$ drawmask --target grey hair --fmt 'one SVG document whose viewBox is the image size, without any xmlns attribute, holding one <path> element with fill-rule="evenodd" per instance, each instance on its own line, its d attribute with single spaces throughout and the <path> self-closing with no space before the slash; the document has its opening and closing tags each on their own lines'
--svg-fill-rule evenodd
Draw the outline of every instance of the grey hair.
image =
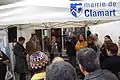
<svg viewBox="0 0 120 80">
<path fill-rule="evenodd" d="M 83 48 L 85 49 L 81 49 L 81 50 L 77 52 L 77 59 L 80 65 L 88 72 L 92 72 L 100 68 L 99 58 L 98 57 L 96 52 L 91 48 Z"/>
<path fill-rule="evenodd" d="M 78 80 L 77 77 L 76 72 L 72 65 L 67 62 L 63 61 L 58 62 L 52 63 L 48 68 L 47 66 L 46 75 L 46 80 Z"/>
</svg>

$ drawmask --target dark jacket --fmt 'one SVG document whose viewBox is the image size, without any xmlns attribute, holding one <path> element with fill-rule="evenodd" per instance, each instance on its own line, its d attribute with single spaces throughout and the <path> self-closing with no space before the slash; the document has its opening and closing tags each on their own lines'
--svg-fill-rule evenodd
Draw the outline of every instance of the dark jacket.
<svg viewBox="0 0 120 80">
<path fill-rule="evenodd" d="M 100 50 L 101 52 L 99 59 L 100 61 L 100 65 L 102 65 L 102 64 L 109 56 L 107 54 L 105 45 L 103 44 Z"/>
<path fill-rule="evenodd" d="M 5 80 L 5 77 L 7 70 L 6 66 L 8 65 L 3 64 L 3 61 L 9 60 L 10 61 L 8 57 L 6 56 L 4 52 L 0 51 L 0 80 Z"/>
<path fill-rule="evenodd" d="M 6 68 L 7 65 L 3 64 L 3 61 L 9 60 L 10 61 L 6 54 L 2 51 L 0 51 L 0 59 L 1 57 L 0 62 L 0 67 L 4 67 Z M 0 69 L 1 69 L 2 68 L 0 68 Z"/>
<path fill-rule="evenodd" d="M 103 53 L 106 53 L 107 55 L 106 48 L 105 44 L 103 44 L 101 48 L 100 47 L 100 51 Z"/>
<path fill-rule="evenodd" d="M 77 42 L 77 39 L 76 38 L 72 38 L 68 40 L 66 46 L 67 44 L 67 49 L 66 54 L 68 54 L 68 56 L 76 56 L 76 51 L 75 46 Z"/>
<path fill-rule="evenodd" d="M 22 45 L 18 43 L 16 43 L 13 49 L 15 56 L 16 61 L 15 64 L 15 71 L 18 73 L 23 73 L 27 72 L 27 63 L 25 55 L 25 51 L 24 53 L 25 50 L 23 46 L 24 45 Z"/>
<path fill-rule="evenodd" d="M 92 48 L 93 50 L 97 52 L 97 48 L 94 43 L 90 43 L 92 44 L 88 44 L 88 48 Z"/>
<path fill-rule="evenodd" d="M 50 56 L 51 60 L 55 58 L 54 57 L 62 56 L 61 52 L 61 48 L 58 43 L 54 43 L 56 44 L 50 45 L 49 44 L 48 51 L 50 54 Z"/>
<path fill-rule="evenodd" d="M 84 79 L 85 80 L 118 80 L 116 76 L 109 71 L 108 70 L 104 70 L 98 69 L 100 70 L 97 70 L 88 74 Z"/>
<path fill-rule="evenodd" d="M 117 77 L 118 76 L 118 72 L 120 72 L 120 56 L 112 56 L 108 58 L 102 63 L 102 66 L 101 64 L 102 69 L 107 69 L 114 73 Z"/>
<path fill-rule="evenodd" d="M 49 53 L 54 54 L 54 52 L 59 51 L 57 52 L 61 53 L 61 47 L 57 44 L 59 43 L 55 43 L 58 45 L 54 45 L 54 48 L 53 50 L 52 47 L 53 45 L 49 45 L 48 50 Z M 57 46 L 57 50 L 55 50 L 56 47 L 55 46 Z"/>
</svg>

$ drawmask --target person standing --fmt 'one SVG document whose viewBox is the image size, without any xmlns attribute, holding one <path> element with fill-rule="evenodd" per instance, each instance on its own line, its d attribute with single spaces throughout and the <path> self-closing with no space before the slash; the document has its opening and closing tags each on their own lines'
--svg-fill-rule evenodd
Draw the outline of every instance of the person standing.
<svg viewBox="0 0 120 80">
<path fill-rule="evenodd" d="M 78 38 L 78 40 L 75 46 L 76 51 L 76 55 L 78 51 L 82 49 L 87 47 L 88 45 L 88 43 L 87 42 L 84 34 L 80 34 Z M 82 72 L 80 70 L 78 62 L 76 60 L 76 71 L 79 78 L 82 79 L 84 78 L 84 76 Z"/>
<path fill-rule="evenodd" d="M 117 56 L 118 51 L 118 47 L 117 44 L 113 43 L 112 43 L 108 45 L 107 46 L 107 54 L 109 57 L 105 60 L 104 61 L 101 66 L 102 69 L 107 69 L 114 73 L 120 80 L 119 71 L 120 73 L 120 56 Z"/>
<path fill-rule="evenodd" d="M 35 52 L 38 51 L 42 50 L 41 49 L 40 42 L 37 36 L 35 35 L 37 34 L 32 34 L 30 39 L 26 44 L 26 49 L 28 54 L 31 55 Z"/>
<path fill-rule="evenodd" d="M 86 47 L 91 48 L 97 52 L 98 50 L 96 46 L 92 37 L 90 35 L 87 39 L 88 46 Z"/>
<path fill-rule="evenodd" d="M 50 54 L 50 59 L 51 63 L 52 61 L 55 57 L 59 57 L 61 54 L 61 49 L 57 42 L 56 41 L 56 37 L 54 36 L 52 36 L 52 41 L 49 47 L 48 46 L 48 51 Z"/>
<path fill-rule="evenodd" d="M 48 64 L 48 58 L 46 54 L 42 52 L 38 51 L 34 53 L 30 56 L 30 60 L 31 68 L 34 73 L 33 78 L 32 76 L 31 80 L 45 80 L 46 76 L 46 67 Z"/>
<path fill-rule="evenodd" d="M 118 54 L 116 55 L 120 56 L 120 35 L 118 38 Z"/>
<path fill-rule="evenodd" d="M 78 78 L 76 74 L 75 68 L 69 63 L 64 61 L 56 61 L 54 62 L 50 65 L 47 67 L 46 72 L 46 79 L 44 80 L 78 80 Z"/>
<path fill-rule="evenodd" d="M 112 44 L 110 43 L 114 43 L 113 42 L 110 36 L 108 35 L 107 34 L 104 38 L 104 42 L 100 50 L 101 52 L 99 60 L 100 58 L 100 64 L 102 64 L 102 62 L 105 62 L 103 61 L 109 57 L 107 54 L 107 45 Z"/>
<path fill-rule="evenodd" d="M 77 41 L 75 48 L 77 52 L 78 51 L 83 48 L 86 48 L 88 44 L 87 43 L 85 36 L 82 34 L 80 34 L 79 37 L 78 43 Z"/>
<path fill-rule="evenodd" d="M 98 51 L 99 51 L 102 46 L 102 42 L 99 40 L 98 35 L 96 32 L 93 36 L 95 45 L 97 47 Z"/>
<path fill-rule="evenodd" d="M 67 54 L 69 58 L 69 62 L 75 67 L 76 67 L 76 51 L 75 46 L 77 42 L 77 38 L 76 33 L 72 33 L 72 37 L 69 39 L 68 39 L 67 43 L 67 47 L 66 54 Z"/>
<path fill-rule="evenodd" d="M 30 75 L 28 78 L 31 78 L 34 74 L 31 69 L 30 64 L 30 56 L 37 51 L 40 51 L 41 49 L 40 42 L 37 36 L 35 35 L 37 34 L 32 34 L 30 39 L 26 44 L 27 58 L 28 69 L 30 72 L 29 76 Z"/>
<path fill-rule="evenodd" d="M 25 49 L 23 45 L 25 41 L 25 38 L 23 37 L 19 37 L 19 41 L 17 42 L 13 48 L 13 53 L 14 51 L 16 61 L 15 64 L 15 70 L 19 75 L 20 76 L 19 80 L 27 80 L 25 79 L 26 77 L 26 72 L 28 71 L 27 68 L 26 54 L 26 53 Z"/>
<path fill-rule="evenodd" d="M 6 76 L 7 68 L 6 67 L 10 61 L 8 57 L 6 56 L 4 52 L 0 51 L 0 80 L 5 80 L 5 74 Z"/>
<path fill-rule="evenodd" d="M 85 76 L 86 77 L 82 80 L 118 80 L 118 79 L 114 74 L 107 70 L 102 70 L 100 67 L 99 60 L 97 54 L 93 49 L 89 48 L 83 48 L 85 49 L 81 49 L 77 54 L 77 59 L 79 63 L 79 67 L 81 71 Z"/>
</svg>

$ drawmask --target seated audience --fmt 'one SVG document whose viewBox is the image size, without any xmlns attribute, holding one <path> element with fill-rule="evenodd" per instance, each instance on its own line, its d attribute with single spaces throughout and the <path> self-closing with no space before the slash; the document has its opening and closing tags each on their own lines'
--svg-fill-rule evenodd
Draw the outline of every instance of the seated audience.
<svg viewBox="0 0 120 80">
<path fill-rule="evenodd" d="M 101 66 L 103 70 L 104 69 L 107 69 L 114 73 L 117 77 L 118 75 L 118 74 L 120 71 L 120 56 L 117 56 L 118 50 L 118 46 L 116 45 L 118 44 L 112 43 L 108 45 L 107 48 L 107 53 L 109 57 L 110 58 L 108 58 L 103 62 Z"/>
<path fill-rule="evenodd" d="M 46 76 L 46 71 L 45 73 L 46 69 L 46 65 L 48 64 L 48 59 L 47 55 L 43 54 L 45 53 L 38 51 L 34 53 L 30 56 L 30 62 L 31 68 L 34 74 L 31 80 L 44 80 Z"/>
<path fill-rule="evenodd" d="M 108 70 L 104 70 L 100 69 L 99 58 L 98 60 L 97 54 L 93 49 L 89 48 L 83 48 L 85 49 L 81 49 L 77 54 L 77 59 L 79 63 L 80 69 L 83 73 L 85 76 L 84 80 L 118 80 L 116 76 L 109 71 Z"/>
<path fill-rule="evenodd" d="M 46 73 L 46 80 L 77 80 L 77 76 L 75 70 L 72 65 L 67 62 L 63 61 L 57 61 L 53 63 L 47 68 Z"/>
</svg>

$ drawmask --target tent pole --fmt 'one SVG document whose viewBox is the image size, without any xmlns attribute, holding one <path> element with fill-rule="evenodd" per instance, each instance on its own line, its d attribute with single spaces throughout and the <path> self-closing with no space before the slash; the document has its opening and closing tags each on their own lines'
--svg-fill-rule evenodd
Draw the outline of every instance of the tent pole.
<svg viewBox="0 0 120 80">
<path fill-rule="evenodd" d="M 62 36 L 62 53 L 64 50 L 64 38 Z M 61 28 L 61 33 L 63 36 L 63 28 Z"/>
<path fill-rule="evenodd" d="M 41 32 L 42 30 L 42 49 L 44 53 L 44 30 L 42 28 Z"/>
</svg>

